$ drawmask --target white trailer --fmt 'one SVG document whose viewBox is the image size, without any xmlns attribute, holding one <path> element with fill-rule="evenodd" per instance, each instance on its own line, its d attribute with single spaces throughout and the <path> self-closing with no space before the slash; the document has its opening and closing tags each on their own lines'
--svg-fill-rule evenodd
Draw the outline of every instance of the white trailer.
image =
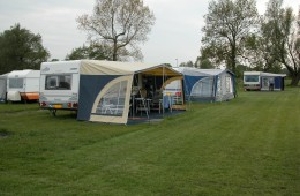
<svg viewBox="0 0 300 196">
<path fill-rule="evenodd" d="M 251 90 L 271 91 L 276 90 L 284 90 L 284 79 L 286 76 L 286 74 L 279 74 L 265 73 L 261 71 L 245 71 L 244 74 L 244 89 L 248 91 Z"/>
<path fill-rule="evenodd" d="M 80 77 L 80 72 L 81 60 L 75 61 L 67 61 L 45 62 L 41 63 L 40 70 L 40 90 L 39 103 L 41 109 L 46 109 L 50 110 L 54 115 L 57 110 L 70 110 L 76 111 L 78 104 L 79 87 Z"/>
<path fill-rule="evenodd" d="M 246 91 L 253 90 L 261 90 L 261 77 L 262 71 L 244 71 L 244 88 Z"/>
<path fill-rule="evenodd" d="M 39 84 L 40 70 L 24 69 L 26 70 L 15 70 L 8 73 L 7 78 L 7 101 L 12 101 L 31 100 L 38 100 L 39 98 Z"/>
</svg>

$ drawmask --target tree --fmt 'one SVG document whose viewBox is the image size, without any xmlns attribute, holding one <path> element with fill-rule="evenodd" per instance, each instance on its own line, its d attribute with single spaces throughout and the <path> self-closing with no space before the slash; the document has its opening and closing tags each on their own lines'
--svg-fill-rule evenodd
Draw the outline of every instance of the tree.
<svg viewBox="0 0 300 196">
<path fill-rule="evenodd" d="M 8 73 L 9 71 L 19 69 L 39 69 L 40 63 L 47 60 L 50 56 L 50 54 L 42 44 L 42 40 L 39 34 L 36 35 L 28 30 L 21 28 L 21 24 L 16 24 L 9 29 L 1 33 L 0 34 L 0 74 Z"/>
<path fill-rule="evenodd" d="M 212 64 L 209 59 L 204 59 L 202 60 L 201 61 L 201 69 L 210 69 L 214 68 Z"/>
<path fill-rule="evenodd" d="M 300 78 L 300 9 L 299 7 L 298 17 L 298 21 L 296 21 L 294 16 L 292 15 L 293 11 L 292 8 L 287 8 L 285 12 L 284 18 L 284 22 L 285 26 L 284 27 L 284 31 L 287 37 L 286 42 L 286 47 L 287 51 L 285 54 L 282 50 L 280 54 L 281 60 L 278 61 L 284 63 L 284 65 L 289 71 L 292 78 L 291 85 L 295 86 L 299 84 Z"/>
<path fill-rule="evenodd" d="M 280 69 L 281 65 L 276 61 L 274 56 L 272 55 L 267 55 L 267 54 L 264 49 L 266 47 L 264 39 L 259 32 L 257 35 L 252 34 L 252 35 L 247 36 L 244 38 L 243 49 L 243 54 L 239 57 L 238 61 L 245 66 L 246 66 L 251 70 L 264 71 L 274 73 L 279 73 L 281 68 Z"/>
<path fill-rule="evenodd" d="M 194 67 L 194 65 L 193 61 L 189 60 L 191 61 L 184 62 L 181 62 L 179 66 L 180 67 Z"/>
<path fill-rule="evenodd" d="M 245 71 L 249 70 L 249 67 L 242 65 L 237 65 L 236 68 L 236 72 L 235 77 L 238 78 L 243 79 L 244 73 Z"/>
<path fill-rule="evenodd" d="M 205 25 L 202 30 L 205 34 L 202 40 L 203 48 L 209 47 L 213 47 L 215 51 L 211 54 L 215 54 L 214 61 L 220 62 L 225 61 L 226 67 L 232 69 L 233 73 L 235 73 L 237 57 L 239 55 L 243 55 L 243 48 L 241 43 L 245 37 L 254 32 L 255 29 L 258 22 L 258 17 L 255 2 L 255 0 L 212 0 L 209 4 L 209 13 L 205 17 Z"/>
<path fill-rule="evenodd" d="M 172 67 L 173 66 L 169 63 L 161 63 L 161 65 L 168 67 Z"/>
<path fill-rule="evenodd" d="M 84 46 L 73 49 L 71 53 L 67 55 L 66 59 L 69 60 L 89 59 L 96 60 L 104 60 L 108 59 L 108 57 L 102 45 L 91 45 L 89 46 Z"/>
<path fill-rule="evenodd" d="M 211 45 L 201 48 L 200 64 L 200 68 L 204 69 L 217 68 L 218 68 L 219 62 L 220 58 L 221 59 L 223 58 L 221 57 L 214 58 L 217 56 L 218 56 L 217 48 L 213 45 Z M 214 66 L 213 63 L 211 61 L 214 61 Z"/>
<path fill-rule="evenodd" d="M 264 16 L 264 22 L 262 25 L 263 47 L 263 53 L 265 56 L 265 62 L 268 68 L 277 70 L 281 69 L 281 65 L 284 65 L 289 72 L 292 79 L 291 85 L 295 86 L 298 85 L 300 78 L 300 63 L 299 50 L 300 40 L 299 35 L 300 24 L 299 26 L 300 16 L 300 12 L 298 17 L 298 21 L 295 20 L 295 16 L 293 14 L 293 8 L 282 8 L 283 0 L 270 0 Z"/>
<path fill-rule="evenodd" d="M 143 57 L 141 50 L 138 46 L 139 43 L 142 43 L 147 40 L 147 36 L 151 30 L 150 28 L 155 22 L 155 17 L 148 7 L 143 5 L 143 0 L 96 0 L 96 4 L 93 11 L 92 15 L 84 15 L 77 17 L 78 28 L 87 31 L 89 35 L 88 39 L 92 42 L 101 43 L 105 45 L 109 45 L 111 49 L 110 55 L 114 61 L 121 59 L 119 53 L 118 53 L 121 48 L 126 48 L 127 54 L 135 59 L 142 59 Z"/>
</svg>

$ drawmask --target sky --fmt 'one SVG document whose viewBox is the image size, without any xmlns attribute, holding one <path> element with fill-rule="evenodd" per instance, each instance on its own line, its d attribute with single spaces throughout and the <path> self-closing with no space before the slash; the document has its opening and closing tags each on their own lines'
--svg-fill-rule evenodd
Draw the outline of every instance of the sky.
<svg viewBox="0 0 300 196">
<path fill-rule="evenodd" d="M 87 33 L 77 29 L 76 17 L 86 14 L 90 15 L 95 4 L 95 0 L 0 0 L 0 32 L 7 30 L 16 23 L 20 23 L 22 28 L 29 30 L 33 33 L 41 35 L 44 45 L 51 54 L 51 59 L 55 59 L 64 60 L 69 53 L 75 48 L 88 44 L 87 39 Z M 177 66 L 182 62 L 195 61 L 200 52 L 202 34 L 201 29 L 204 25 L 203 16 L 208 13 L 208 5 L 210 0 L 144 0 L 144 4 L 148 6 L 153 12 L 156 17 L 156 23 L 152 27 L 147 41 L 141 45 L 142 51 L 144 57 L 143 61 L 151 63 L 171 63 L 172 66 Z M 298 0 L 285 0 L 285 5 L 291 6 L 295 9 L 298 9 L 299 4 Z M 266 0 L 257 0 L 257 5 L 258 9 L 262 14 Z"/>
</svg>

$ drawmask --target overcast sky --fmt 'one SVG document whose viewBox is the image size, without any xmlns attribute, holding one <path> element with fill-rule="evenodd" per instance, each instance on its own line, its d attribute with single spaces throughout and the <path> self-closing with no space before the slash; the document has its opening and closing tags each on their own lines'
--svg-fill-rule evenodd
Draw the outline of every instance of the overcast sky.
<svg viewBox="0 0 300 196">
<path fill-rule="evenodd" d="M 43 44 L 51 54 L 51 59 L 65 59 L 66 55 L 71 52 L 73 48 L 87 44 L 87 34 L 77 29 L 75 18 L 83 14 L 91 14 L 96 0 L 0 0 L 0 32 L 7 30 L 16 23 L 20 23 L 22 28 L 27 29 L 36 34 L 39 33 L 43 40 Z M 144 3 L 150 7 L 156 17 L 156 22 L 149 35 L 149 40 L 142 45 L 142 51 L 144 55 L 144 62 L 161 63 L 171 63 L 174 67 L 177 63 L 186 62 L 190 60 L 195 61 L 200 51 L 203 21 L 203 17 L 208 11 L 208 4 L 209 0 L 144 0 Z M 299 4 L 299 0 L 285 0 L 286 5 L 293 6 L 294 9 L 298 9 Z M 265 0 L 258 0 L 257 6 L 261 12 L 264 10 Z"/>
</svg>

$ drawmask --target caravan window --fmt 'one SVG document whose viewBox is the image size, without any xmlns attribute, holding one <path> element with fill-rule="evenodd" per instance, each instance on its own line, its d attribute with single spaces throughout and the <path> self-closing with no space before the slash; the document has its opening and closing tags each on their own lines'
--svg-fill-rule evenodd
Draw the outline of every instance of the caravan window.
<svg viewBox="0 0 300 196">
<path fill-rule="evenodd" d="M 47 77 L 46 75 L 45 89 L 48 90 L 70 90 L 71 88 L 71 75 L 48 75 Z"/>
<path fill-rule="evenodd" d="M 22 89 L 23 87 L 23 78 L 9 78 L 9 88 L 12 89 Z"/>
<path fill-rule="evenodd" d="M 245 75 L 245 82 L 259 82 L 259 75 Z"/>
</svg>

